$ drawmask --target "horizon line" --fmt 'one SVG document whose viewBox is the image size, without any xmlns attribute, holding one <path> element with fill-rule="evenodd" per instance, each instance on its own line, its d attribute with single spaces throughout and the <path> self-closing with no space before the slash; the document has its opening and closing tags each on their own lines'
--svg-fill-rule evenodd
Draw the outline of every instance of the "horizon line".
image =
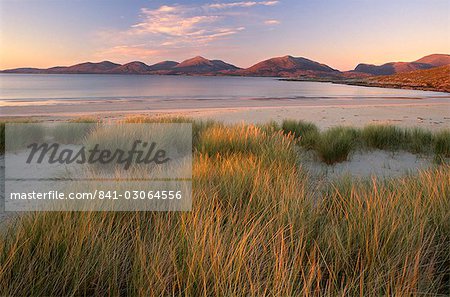
<svg viewBox="0 0 450 297">
<path fill-rule="evenodd" d="M 333 67 L 329 65 L 313 59 L 303 56 L 296 56 L 289 54 L 279 56 L 275 56 L 261 60 L 247 67 L 242 67 L 230 62 L 228 62 L 219 58 L 205 58 L 204 56 L 200 55 L 195 56 L 181 61 L 181 62 L 174 60 L 168 59 L 164 60 L 154 63 L 148 64 L 140 60 L 135 60 L 124 63 L 123 64 L 111 61 L 112 60 L 103 60 L 98 62 L 94 62 L 90 60 L 69 65 L 58 65 L 50 66 L 46 68 L 35 67 L 31 66 L 24 66 L 12 68 L 0 69 L 0 71 L 14 70 L 15 69 L 30 68 L 43 70 L 47 70 L 51 68 L 60 67 L 69 67 L 78 65 L 86 63 L 98 64 L 99 63 L 107 62 L 120 65 L 121 66 L 135 62 L 143 63 L 148 66 L 153 66 L 165 62 L 175 62 L 179 64 L 192 59 L 197 58 L 201 58 L 212 61 L 216 60 L 224 62 L 232 65 L 241 69 L 247 69 L 261 62 L 276 58 L 290 57 L 297 58 L 303 58 L 315 62 L 326 65 L 332 68 L 341 72 L 353 71 L 358 65 L 362 64 L 379 66 L 390 63 L 409 63 L 414 62 L 422 58 L 433 55 L 450 55 L 446 53 L 432 53 L 424 56 L 420 57 L 415 60 L 411 61 L 388 61 L 381 64 L 373 64 L 369 62 L 360 62 L 353 67 L 353 69 L 347 70 L 342 70 Z"/>
</svg>

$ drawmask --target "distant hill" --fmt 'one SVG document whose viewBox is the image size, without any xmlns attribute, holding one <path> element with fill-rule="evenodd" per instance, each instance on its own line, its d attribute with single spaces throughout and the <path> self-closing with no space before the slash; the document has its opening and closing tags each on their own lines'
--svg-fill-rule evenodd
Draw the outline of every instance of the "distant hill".
<svg viewBox="0 0 450 297">
<path fill-rule="evenodd" d="M 443 66 L 445 65 L 449 65 L 450 63 L 450 55 L 442 54 L 433 54 L 424 57 L 414 62 L 421 63 L 423 63 L 431 65 L 435 67 Z"/>
<path fill-rule="evenodd" d="M 150 66 L 151 71 L 165 71 L 170 70 L 174 67 L 180 63 L 173 61 L 164 61 L 162 62 L 161 62 L 154 64 Z"/>
<path fill-rule="evenodd" d="M 177 62 L 169 61 L 161 62 L 150 66 L 140 61 L 135 61 L 121 65 L 107 61 L 96 63 L 89 62 L 78 64 L 71 66 L 58 66 L 45 69 L 31 68 L 20 68 L 4 70 L 3 73 L 18 73 L 41 74 L 148 74 L 157 73 L 161 71 L 168 71 L 178 64 Z"/>
<path fill-rule="evenodd" d="M 35 74 L 44 73 L 41 71 L 45 71 L 45 70 L 37 68 L 23 67 L 25 68 L 21 68 L 9 69 L 1 71 L 3 73 L 16 73 L 31 74 Z"/>
<path fill-rule="evenodd" d="M 122 65 L 107 61 L 96 63 L 89 62 L 78 64 L 72 66 L 66 67 L 53 67 L 46 70 L 49 73 L 60 73 L 83 74 L 100 74 L 108 72 L 117 67 Z"/>
<path fill-rule="evenodd" d="M 259 76 L 289 77 L 300 76 L 312 76 L 316 75 L 320 76 L 327 75 L 335 75 L 340 73 L 339 71 L 328 66 L 302 57 L 294 57 L 287 55 L 289 56 L 278 57 L 269 59 L 258 63 L 246 69 L 237 72 L 242 75 Z"/>
<path fill-rule="evenodd" d="M 360 64 L 355 68 L 355 72 L 371 74 L 372 75 L 388 75 L 405 72 L 424 69 L 429 69 L 434 66 L 427 64 L 423 63 L 409 62 L 391 62 L 379 66 L 367 64 Z"/>
<path fill-rule="evenodd" d="M 426 70 L 418 70 L 410 72 L 394 74 L 395 75 L 371 77 L 367 79 L 368 86 L 376 86 L 396 88 L 406 88 L 426 90 L 450 92 L 450 65 L 441 66 Z"/>
<path fill-rule="evenodd" d="M 226 63 L 220 60 L 209 60 L 200 56 L 198 56 L 193 58 L 186 60 L 178 64 L 171 69 L 172 72 L 176 74 L 213 74 L 218 73 L 224 71 L 233 71 L 241 69 L 231 64 Z"/>
<path fill-rule="evenodd" d="M 67 67 L 63 66 L 59 66 L 53 67 L 47 69 L 29 68 L 22 68 L 10 69 L 2 71 L 4 73 L 37 73 L 60 74 L 98 74 L 107 73 L 117 67 L 122 65 L 107 61 L 96 63 L 88 62 L 82 63 Z"/>
<path fill-rule="evenodd" d="M 151 71 L 151 67 L 142 62 L 136 61 L 121 65 L 120 65 L 108 71 L 108 73 L 121 74 L 146 74 L 150 72 Z"/>
<path fill-rule="evenodd" d="M 445 65 L 450 64 L 450 55 L 442 54 L 433 54 L 412 62 L 392 62 L 377 66 L 378 65 L 364 64 L 358 64 L 354 71 L 358 73 L 363 73 L 373 75 L 389 75 L 406 72 L 418 70 L 429 69 L 436 67 Z"/>
<path fill-rule="evenodd" d="M 178 63 L 173 61 L 166 61 L 151 65 L 150 66 L 142 62 L 138 61 L 134 61 L 126 64 L 115 67 L 107 72 L 113 74 L 164 74 L 164 73 L 172 70 Z"/>
</svg>

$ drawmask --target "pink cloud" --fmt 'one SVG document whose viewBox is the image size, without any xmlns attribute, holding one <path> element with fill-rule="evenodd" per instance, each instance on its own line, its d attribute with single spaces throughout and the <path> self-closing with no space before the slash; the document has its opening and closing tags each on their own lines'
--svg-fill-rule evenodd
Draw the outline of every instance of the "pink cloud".
<svg viewBox="0 0 450 297">
<path fill-rule="evenodd" d="M 251 7 L 260 5 L 265 6 L 271 6 L 275 5 L 279 3 L 279 1 L 241 1 L 243 2 L 238 2 L 220 3 L 216 3 L 207 5 L 208 8 L 217 9 L 223 9 L 239 7 Z"/>
<path fill-rule="evenodd" d="M 264 24 L 269 25 L 279 25 L 281 22 L 278 20 L 273 19 L 269 19 L 269 20 L 264 21 Z"/>
<path fill-rule="evenodd" d="M 182 6 L 163 6 L 157 9 L 151 10 L 144 7 L 141 11 L 143 19 L 140 23 L 133 25 L 129 32 L 131 34 L 165 34 L 173 36 L 179 36 L 188 35 L 199 31 L 198 27 L 202 25 L 216 22 L 219 16 L 201 15 L 187 15 L 190 9 Z"/>
</svg>

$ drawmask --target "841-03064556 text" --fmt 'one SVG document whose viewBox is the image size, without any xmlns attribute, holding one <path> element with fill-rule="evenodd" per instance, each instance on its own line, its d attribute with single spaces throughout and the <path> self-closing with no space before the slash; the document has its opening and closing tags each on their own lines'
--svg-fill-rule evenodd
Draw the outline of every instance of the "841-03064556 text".
<svg viewBox="0 0 450 297">
<path fill-rule="evenodd" d="M 54 191 L 52 190 L 47 192 L 38 192 L 34 191 L 30 192 L 18 192 L 10 193 L 10 199 L 13 200 L 82 200 L 115 200 L 124 199 L 128 200 L 132 199 L 137 200 L 137 199 L 164 200 L 179 200 L 183 198 L 183 190 L 126 190 L 122 191 L 112 190 L 95 190 L 91 192 L 71 192 L 67 193 L 59 191 Z"/>
</svg>

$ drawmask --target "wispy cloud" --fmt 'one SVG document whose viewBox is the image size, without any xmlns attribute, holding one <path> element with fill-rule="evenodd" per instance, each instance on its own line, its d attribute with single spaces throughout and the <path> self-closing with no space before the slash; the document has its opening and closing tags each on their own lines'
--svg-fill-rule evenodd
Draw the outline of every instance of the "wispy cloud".
<svg viewBox="0 0 450 297">
<path fill-rule="evenodd" d="M 131 36 L 147 36 L 150 38 L 155 38 L 164 39 L 159 44 L 162 46 L 187 45 L 199 45 L 232 35 L 236 34 L 245 29 L 243 26 L 235 27 L 231 27 L 228 25 L 224 25 L 222 21 L 226 16 L 218 14 L 211 14 L 205 11 L 200 7 L 177 5 L 169 6 L 165 5 L 155 9 L 141 8 L 141 20 L 139 23 L 132 25 L 130 29 L 126 31 L 126 35 Z"/>
<path fill-rule="evenodd" d="M 264 21 L 264 24 L 269 25 L 279 25 L 281 22 L 278 20 L 274 19 L 271 19 Z"/>
<path fill-rule="evenodd" d="M 232 2 L 218 3 L 208 4 L 207 6 L 208 8 L 217 9 L 223 9 L 239 7 L 251 7 L 260 5 L 265 6 L 271 6 L 275 5 L 279 3 L 279 1 L 244 1 L 240 2 Z"/>
<path fill-rule="evenodd" d="M 139 15 L 139 21 L 132 25 L 128 29 L 120 31 L 104 31 L 98 33 L 109 46 L 101 53 L 110 55 L 133 56 L 150 56 L 183 48 L 202 48 L 220 40 L 228 38 L 245 30 L 244 22 L 238 13 L 255 6 L 274 6 L 280 1 L 243 1 L 241 2 L 228 2 L 208 4 L 202 6 L 188 5 L 164 5 L 154 9 L 142 8 Z"/>
<path fill-rule="evenodd" d="M 216 22 L 219 16 L 211 15 L 192 15 L 192 9 L 184 6 L 165 6 L 152 10 L 145 8 L 141 8 L 141 13 L 142 21 L 132 26 L 132 28 L 127 32 L 130 34 L 163 34 L 172 36 L 195 35 L 201 34 L 203 30 L 199 28 L 205 24 L 210 24 Z"/>
</svg>

